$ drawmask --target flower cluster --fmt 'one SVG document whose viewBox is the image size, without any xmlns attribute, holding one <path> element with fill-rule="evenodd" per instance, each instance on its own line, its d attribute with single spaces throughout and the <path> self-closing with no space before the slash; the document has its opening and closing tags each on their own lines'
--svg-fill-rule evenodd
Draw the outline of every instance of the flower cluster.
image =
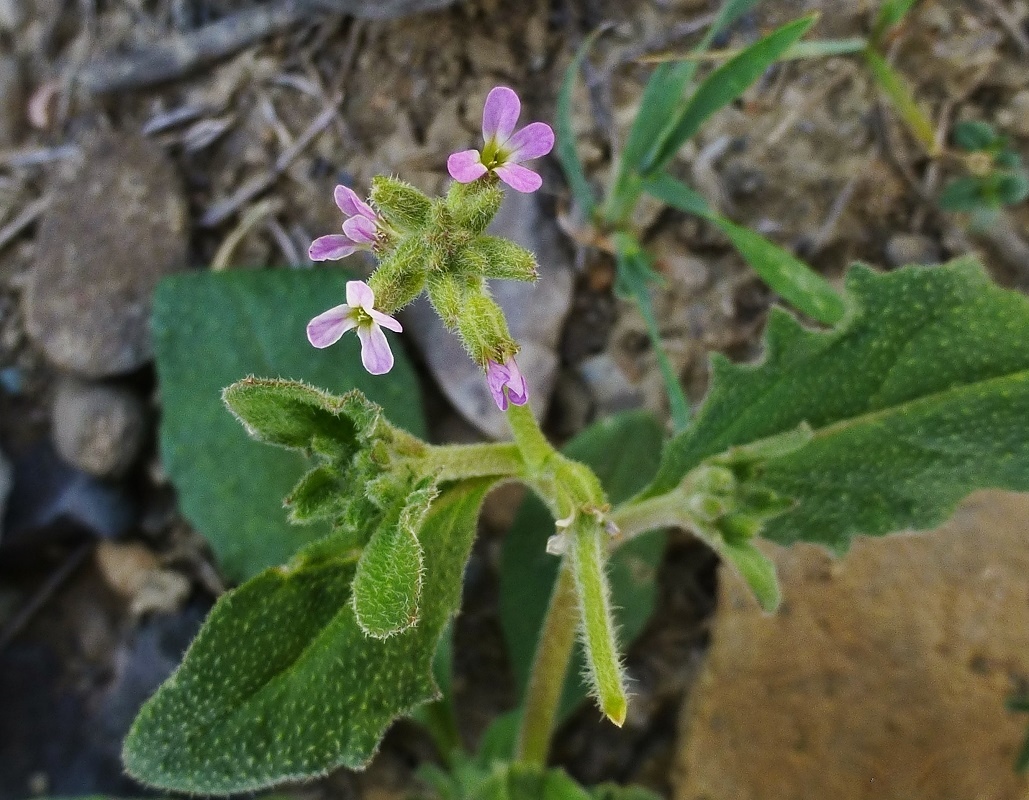
<svg viewBox="0 0 1029 800">
<path fill-rule="evenodd" d="M 543 184 L 541 176 L 521 163 L 550 153 L 555 141 L 551 127 L 539 121 L 515 130 L 520 112 L 520 100 L 512 89 L 496 86 L 487 97 L 482 118 L 483 149 L 462 151 L 450 155 L 446 166 L 455 183 L 446 197 L 433 201 L 409 185 L 391 178 L 375 178 L 369 203 L 346 186 L 337 186 L 333 197 L 344 216 L 343 233 L 318 237 L 308 250 L 311 260 L 339 260 L 359 250 L 371 250 L 381 262 L 369 282 L 348 281 L 345 303 L 316 316 L 307 327 L 308 340 L 321 349 L 337 342 L 347 330 L 355 329 L 362 347 L 362 364 L 375 376 L 389 371 L 395 363 L 383 327 L 399 333 L 403 329 L 391 314 L 425 290 L 447 327 L 457 331 L 470 355 L 483 367 L 490 392 L 501 410 L 528 402 L 527 384 L 514 359 L 519 347 L 511 338 L 501 311 L 488 295 L 486 278 L 536 279 L 535 260 L 531 253 L 506 240 L 484 234 L 485 227 L 499 209 L 498 180 L 520 192 L 533 192 Z"/>
</svg>

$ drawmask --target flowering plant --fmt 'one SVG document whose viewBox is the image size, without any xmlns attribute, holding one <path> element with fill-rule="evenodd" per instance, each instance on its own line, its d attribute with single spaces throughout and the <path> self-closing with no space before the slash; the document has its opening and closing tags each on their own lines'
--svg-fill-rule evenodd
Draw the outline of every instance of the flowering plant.
<svg viewBox="0 0 1029 800">
<path fill-rule="evenodd" d="M 329 522 L 332 532 L 221 597 L 178 670 L 142 709 L 125 744 L 124 759 L 130 773 L 157 787 L 202 794 L 233 794 L 369 763 L 389 725 L 400 716 L 414 716 L 427 726 L 451 770 L 427 773 L 441 797 L 589 798 L 584 788 L 546 764 L 576 637 L 582 643 L 589 691 L 607 720 L 622 726 L 630 701 L 607 569 L 613 552 L 662 528 L 678 525 L 705 542 L 746 579 L 762 608 L 774 611 L 781 597 L 773 565 L 756 542 L 816 542 L 842 552 L 856 534 L 878 535 L 935 525 L 968 491 L 989 486 L 1029 491 L 1029 300 L 993 286 L 973 259 L 882 274 L 860 265 L 850 269 L 842 295 L 829 288 L 841 314 L 832 328 L 813 331 L 779 308 L 769 315 L 764 362 L 740 366 L 715 358 L 711 391 L 692 422 L 665 443 L 653 475 L 617 504 L 595 470 L 554 449 L 537 424 L 504 315 L 489 295 L 488 279 L 535 280 L 536 258 L 517 244 L 485 233 L 502 200 L 502 182 L 521 192 L 538 183 L 518 160 L 550 150 L 543 122 L 515 131 L 518 98 L 508 88 L 491 91 L 484 117 L 485 148 L 450 158 L 453 183 L 444 197 L 431 198 L 394 177 L 376 177 L 367 202 L 343 186 L 335 191 L 345 233 L 315 240 L 312 258 L 335 259 L 366 246 L 379 261 L 367 282 L 348 282 L 345 302 L 312 318 L 306 331 L 311 344 L 323 349 L 354 328 L 362 344 L 362 363 L 373 375 L 389 372 L 394 360 L 382 328 L 403 332 L 393 315 L 423 292 L 448 328 L 458 335 L 509 422 L 512 442 L 432 446 L 392 424 L 380 408 L 355 389 L 338 397 L 298 381 L 247 377 L 224 389 L 223 401 L 257 440 L 308 456 L 313 463 L 285 500 L 291 523 Z M 467 755 L 457 742 L 444 662 L 481 503 L 493 486 L 515 479 L 536 493 L 555 522 L 546 550 L 559 563 L 521 706 L 478 755 Z"/>
</svg>

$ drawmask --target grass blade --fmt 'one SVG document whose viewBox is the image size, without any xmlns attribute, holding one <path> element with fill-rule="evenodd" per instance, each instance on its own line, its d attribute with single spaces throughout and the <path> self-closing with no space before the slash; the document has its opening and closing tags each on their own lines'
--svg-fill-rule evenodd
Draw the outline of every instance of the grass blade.
<svg viewBox="0 0 1029 800">
<path fill-rule="evenodd" d="M 736 224 L 714 212 L 695 190 L 670 176 L 664 174 L 647 182 L 646 190 L 656 198 L 676 209 L 705 218 L 721 229 L 748 264 L 775 292 L 796 308 L 814 319 L 827 324 L 834 324 L 843 317 L 845 308 L 843 301 L 835 289 L 809 266 L 789 252 L 747 228 Z"/>
<path fill-rule="evenodd" d="M 686 427 L 690 418 L 690 408 L 677 375 L 661 344 L 660 331 L 649 293 L 649 284 L 659 279 L 648 256 L 633 237 L 623 232 L 614 235 L 618 274 L 617 291 L 636 302 L 642 316 L 658 362 L 669 403 L 669 408 L 675 430 L 680 431 Z"/>
<path fill-rule="evenodd" d="M 555 124 L 556 128 L 556 155 L 574 196 L 588 218 L 592 218 L 596 210 L 597 203 L 592 190 L 586 177 L 584 168 L 577 151 L 571 116 L 572 97 L 575 79 L 589 49 L 604 29 L 600 27 L 583 41 L 565 72 L 557 101 Z"/>
<path fill-rule="evenodd" d="M 880 54 L 868 48 L 865 52 L 865 59 L 874 78 L 912 134 L 920 143 L 931 157 L 938 155 L 940 148 L 937 142 L 933 124 L 916 102 L 909 86 L 903 77 L 892 68 Z"/>
<path fill-rule="evenodd" d="M 740 97 L 747 88 L 762 75 L 769 66 L 779 59 L 804 35 L 817 18 L 811 15 L 786 24 L 746 49 L 713 72 L 703 81 L 684 108 L 676 121 L 664 133 L 641 166 L 641 172 L 646 175 L 657 173 L 674 155 L 685 142 L 694 135 L 703 123 L 719 110 Z"/>
</svg>

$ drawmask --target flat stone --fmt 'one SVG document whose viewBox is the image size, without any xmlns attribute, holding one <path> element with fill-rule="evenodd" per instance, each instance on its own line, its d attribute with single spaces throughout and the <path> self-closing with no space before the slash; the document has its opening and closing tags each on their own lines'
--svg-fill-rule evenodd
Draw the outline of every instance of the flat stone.
<svg viewBox="0 0 1029 800">
<path fill-rule="evenodd" d="M 543 215 L 534 196 L 508 191 L 499 213 L 489 228 L 489 233 L 508 238 L 536 253 L 541 278 L 534 284 L 511 281 L 493 281 L 491 287 L 494 298 L 505 312 L 511 334 L 521 347 L 516 361 L 528 384 L 530 404 L 538 420 L 546 413 L 556 378 L 558 363 L 557 349 L 565 317 L 571 305 L 573 281 L 571 260 L 561 243 L 560 232 L 551 218 Z M 497 407 L 488 389 L 482 369 L 469 358 L 457 336 L 447 331 L 424 296 L 404 313 L 409 323 L 404 326 L 423 353 L 428 367 L 444 393 L 458 411 L 484 434 L 492 438 L 507 438 L 509 434 L 505 416 Z"/>
<path fill-rule="evenodd" d="M 125 373 L 138 368 L 151 359 L 152 345 L 149 324 L 153 290 L 162 278 L 185 267 L 187 246 L 187 214 L 184 196 L 173 165 L 157 145 L 130 134 L 98 133 L 83 144 L 83 159 L 65 166 L 50 185 L 51 204 L 40 225 L 36 261 L 24 294 L 26 326 L 30 335 L 54 364 L 85 377 L 98 378 Z"/>
<path fill-rule="evenodd" d="M 741 800 L 811 798 L 898 800 L 921 798 L 1026 800 L 1029 777 L 1013 772 L 1013 762 L 1026 734 L 1026 717 L 1007 712 L 1004 702 L 1029 680 L 1029 549 L 1026 544 L 1029 496 L 983 491 L 970 498 L 939 532 L 859 540 L 839 562 L 817 547 L 768 548 L 778 566 L 785 602 L 774 616 L 762 613 L 736 573 L 722 567 L 717 611 L 707 663 L 682 716 L 673 797 L 679 800 Z"/>
</svg>

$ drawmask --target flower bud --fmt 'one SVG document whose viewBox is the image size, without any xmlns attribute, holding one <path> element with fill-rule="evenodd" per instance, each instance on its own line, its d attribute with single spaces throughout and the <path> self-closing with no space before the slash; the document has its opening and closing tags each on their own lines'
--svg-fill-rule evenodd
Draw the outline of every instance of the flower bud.
<svg viewBox="0 0 1029 800">
<path fill-rule="evenodd" d="M 379 266 L 369 278 L 369 285 L 374 293 L 376 304 L 384 313 L 390 314 L 412 302 L 425 287 L 428 272 L 429 254 L 428 247 L 423 238 L 417 235 L 411 235 L 402 241 L 395 250 L 382 258 Z"/>
<path fill-rule="evenodd" d="M 465 184 L 455 182 L 449 189 L 446 200 L 446 204 L 456 223 L 476 234 L 482 233 L 498 212 L 504 195 L 495 180 L 485 179 Z"/>
<path fill-rule="evenodd" d="M 507 239 L 493 236 L 479 236 L 463 251 L 462 257 L 469 270 L 486 278 L 518 280 L 528 282 L 535 282 L 538 278 L 536 259 L 532 253 Z"/>
<path fill-rule="evenodd" d="M 460 313 L 458 321 L 458 331 L 470 356 L 478 363 L 485 368 L 490 360 L 502 364 L 519 349 L 509 333 L 504 315 L 499 306 L 484 292 L 470 293 Z"/>
<path fill-rule="evenodd" d="M 386 176 L 378 176 L 372 179 L 370 199 L 382 217 L 402 231 L 409 232 L 417 230 L 425 226 L 429 219 L 432 204 L 428 197 L 411 185 L 401 180 Z"/>
</svg>

